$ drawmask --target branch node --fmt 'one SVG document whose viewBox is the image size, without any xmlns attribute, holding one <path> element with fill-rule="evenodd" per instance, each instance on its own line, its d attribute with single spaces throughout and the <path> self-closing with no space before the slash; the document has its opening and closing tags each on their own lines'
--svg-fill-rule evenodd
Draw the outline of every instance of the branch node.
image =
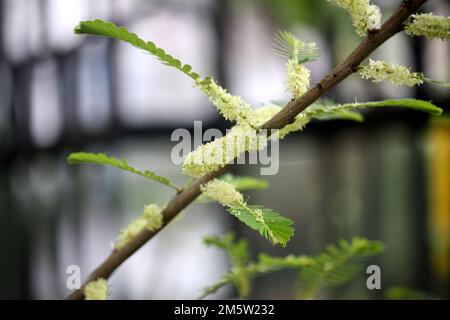
<svg viewBox="0 0 450 320">
<path fill-rule="evenodd" d="M 352 73 L 356 73 L 357 72 L 359 68 L 359 64 L 355 64 L 351 66 L 351 69 Z"/>
<path fill-rule="evenodd" d="M 372 38 L 381 31 L 379 30 L 381 29 L 372 29 L 368 31 L 368 38 Z"/>
</svg>

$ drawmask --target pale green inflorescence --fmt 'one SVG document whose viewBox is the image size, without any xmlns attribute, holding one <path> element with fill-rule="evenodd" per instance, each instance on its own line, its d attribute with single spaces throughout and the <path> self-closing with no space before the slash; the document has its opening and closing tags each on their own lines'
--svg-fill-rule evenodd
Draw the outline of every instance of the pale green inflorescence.
<svg viewBox="0 0 450 320">
<path fill-rule="evenodd" d="M 161 228 L 163 223 L 163 219 L 162 210 L 159 206 L 152 204 L 145 206 L 144 210 L 141 216 L 135 219 L 128 224 L 128 226 L 119 231 L 119 235 L 114 245 L 116 249 L 120 249 L 127 243 L 135 237 L 143 230 L 146 228 L 151 231 L 155 231 Z"/>
<path fill-rule="evenodd" d="M 245 152 L 249 152 L 262 150 L 268 146 L 268 136 L 264 133 L 260 134 L 250 126 L 235 126 L 229 131 L 227 135 L 200 146 L 195 150 L 187 155 L 183 163 L 183 173 L 192 177 L 200 177 L 223 167 Z M 304 114 L 299 114 L 294 122 L 275 132 L 271 132 L 270 140 L 282 139 L 288 134 L 302 129 L 311 120 Z M 275 105 L 259 108 L 252 111 L 252 126 L 259 127 L 270 119 L 283 108 Z"/>
<path fill-rule="evenodd" d="M 229 131 L 227 135 L 223 137 L 198 147 L 196 150 L 188 154 L 183 163 L 183 172 L 187 175 L 193 177 L 199 177 L 223 167 L 232 161 L 240 155 L 247 151 L 256 151 L 264 149 L 267 145 L 267 137 L 264 135 L 260 135 L 252 128 L 245 126 L 235 126 Z"/>
<path fill-rule="evenodd" d="M 290 42 L 290 46 L 292 47 L 292 53 L 286 65 L 287 73 L 286 86 L 287 90 L 291 92 L 294 98 L 296 99 L 300 97 L 309 89 L 310 83 L 310 70 L 305 67 L 299 59 L 303 58 L 302 57 L 302 53 L 311 52 L 318 48 L 314 42 L 304 42 L 298 39 L 293 35 L 289 38 Z"/>
<path fill-rule="evenodd" d="M 163 223 L 163 220 L 162 209 L 158 206 L 154 204 L 151 204 L 144 207 L 144 211 L 143 212 L 142 217 L 146 222 L 147 223 L 146 228 L 150 230 L 151 231 L 155 231 L 161 228 Z"/>
<path fill-rule="evenodd" d="M 410 35 L 414 36 L 424 36 L 429 39 L 439 38 L 444 41 L 450 40 L 450 17 L 438 16 L 431 13 L 425 14 L 416 14 L 412 16 L 413 21 L 409 23 L 405 26 L 405 32 Z"/>
<path fill-rule="evenodd" d="M 333 1 L 337 3 L 337 5 L 349 12 L 352 19 L 353 25 L 357 34 L 361 36 L 367 36 L 368 31 L 372 30 L 379 29 L 381 25 L 381 17 L 382 17 L 380 9 L 378 6 L 374 5 L 368 0 L 327 0 L 329 1 Z"/>
<path fill-rule="evenodd" d="M 249 103 L 245 102 L 242 98 L 238 96 L 234 96 L 230 94 L 213 80 L 206 84 L 201 82 L 197 82 L 199 87 L 209 99 L 211 103 L 215 105 L 219 112 L 223 115 L 225 119 L 236 122 L 239 124 L 249 124 L 251 120 L 251 116 L 253 108 Z"/>
<path fill-rule="evenodd" d="M 365 66 L 360 69 L 359 73 L 363 79 L 372 79 L 376 83 L 383 81 L 388 81 L 395 85 L 403 85 L 411 87 L 416 85 L 420 85 L 425 81 L 425 76 L 421 73 L 411 72 L 409 68 L 395 64 L 391 64 L 385 61 L 375 61 L 370 59 L 369 64 Z"/>
<path fill-rule="evenodd" d="M 202 192 L 207 196 L 213 199 L 218 202 L 224 206 L 231 206 L 239 204 L 244 206 L 244 199 L 242 194 L 236 190 L 236 188 L 231 184 L 222 180 L 215 179 L 205 184 L 201 187 Z"/>
<path fill-rule="evenodd" d="M 293 97 L 297 99 L 303 95 L 309 88 L 310 84 L 310 70 L 305 67 L 304 65 L 297 62 L 296 59 L 289 59 L 286 65 L 287 71 L 286 88 L 292 93 Z"/>
<path fill-rule="evenodd" d="M 226 119 L 236 121 L 237 125 L 224 137 L 215 140 L 199 147 L 185 158 L 183 165 L 183 172 L 187 175 L 193 177 L 199 177 L 219 169 L 231 162 L 240 155 L 246 152 L 258 151 L 264 149 L 268 143 L 266 132 L 260 134 L 254 129 L 260 127 L 280 111 L 281 107 L 272 105 L 267 107 L 255 109 L 239 97 L 231 95 L 213 80 L 205 82 L 197 82 L 198 86 Z M 292 53 L 287 63 L 287 73 L 286 88 L 293 93 L 294 98 L 299 98 L 309 89 L 310 72 L 300 61 L 303 51 L 310 52 L 317 49 L 316 44 L 303 42 L 292 36 L 289 45 L 292 49 Z M 303 113 L 296 117 L 295 122 L 286 126 L 277 132 L 271 132 L 270 140 L 283 139 L 287 134 L 302 129 L 309 120 Z"/>
<path fill-rule="evenodd" d="M 85 300 L 106 300 L 108 297 L 110 292 L 109 291 L 109 286 L 107 280 L 106 280 L 102 278 L 97 279 L 97 280 L 87 283 L 83 290 L 85 298 Z"/>
</svg>

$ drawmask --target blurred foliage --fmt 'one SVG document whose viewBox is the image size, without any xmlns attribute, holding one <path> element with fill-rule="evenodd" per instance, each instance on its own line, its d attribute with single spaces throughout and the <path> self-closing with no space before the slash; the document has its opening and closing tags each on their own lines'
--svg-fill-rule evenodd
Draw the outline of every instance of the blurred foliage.
<svg viewBox="0 0 450 320">
<path fill-rule="evenodd" d="M 359 38 L 353 30 L 352 24 L 345 11 L 326 1 L 307 1 L 287 0 L 283 1 L 271 0 L 251 0 L 249 1 L 234 1 L 236 6 L 242 6 L 252 4 L 261 8 L 274 20 L 278 28 L 292 30 L 294 31 L 300 25 L 306 25 L 315 29 L 321 34 L 325 35 L 328 43 L 332 50 L 330 52 L 334 59 L 341 60 L 348 54 L 350 49 L 356 46 L 359 42 Z M 340 39 L 336 42 L 332 39 Z"/>
<path fill-rule="evenodd" d="M 390 300 L 428 300 L 433 299 L 431 295 L 425 292 L 419 290 L 415 290 L 404 287 L 403 287 L 397 286 L 399 287 L 392 287 L 386 290 L 385 295 L 385 299 Z"/>
<path fill-rule="evenodd" d="M 380 241 L 371 241 L 364 238 L 355 237 L 350 241 L 341 240 L 337 245 L 329 245 L 323 253 L 313 256 L 300 255 L 300 256 L 289 255 L 285 257 L 276 257 L 265 254 L 260 254 L 256 262 L 250 261 L 248 245 L 246 239 L 236 239 L 233 233 L 228 233 L 222 237 L 212 236 L 206 237 L 203 242 L 209 246 L 214 246 L 226 252 L 230 258 L 231 268 L 219 281 L 204 289 L 200 299 L 217 292 L 221 288 L 229 284 L 234 284 L 238 291 L 240 298 L 248 298 L 251 291 L 251 280 L 256 276 L 287 269 L 293 269 L 298 271 L 299 285 L 297 298 L 304 299 L 313 299 L 322 288 L 342 286 L 355 278 L 358 273 L 362 268 L 364 262 L 370 257 L 381 253 L 385 249 Z"/>
<path fill-rule="evenodd" d="M 256 2 L 260 5 L 263 5 L 283 27 L 290 27 L 296 23 L 301 22 L 315 27 L 321 29 L 325 28 L 330 18 L 334 16 L 335 11 L 330 9 L 330 4 L 324 1 L 309 1 L 285 0 L 281 2 L 276 0 L 262 0 Z"/>
</svg>

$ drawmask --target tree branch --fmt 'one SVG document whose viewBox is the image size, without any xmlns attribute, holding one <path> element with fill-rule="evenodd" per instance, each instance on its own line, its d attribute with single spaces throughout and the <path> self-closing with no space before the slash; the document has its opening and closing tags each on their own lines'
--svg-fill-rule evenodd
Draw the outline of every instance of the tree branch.
<svg viewBox="0 0 450 320">
<path fill-rule="evenodd" d="M 320 81 L 300 98 L 292 101 L 269 121 L 262 126 L 263 129 L 280 129 L 292 122 L 297 115 L 322 96 L 328 91 L 357 70 L 360 63 L 370 55 L 377 48 L 390 38 L 403 29 L 403 25 L 410 15 L 415 11 L 428 0 L 405 0 L 392 16 L 385 22 L 381 28 L 370 33 L 366 39 L 340 64 L 329 73 Z M 81 288 L 75 291 L 66 298 L 70 300 L 79 300 L 84 298 L 83 289 L 84 285 L 91 281 L 101 278 L 107 279 L 121 264 L 166 226 L 170 223 L 175 216 L 197 198 L 201 194 L 200 186 L 211 180 L 220 176 L 229 169 L 230 165 L 197 179 L 185 189 L 174 196 L 169 202 L 163 211 L 164 219 L 163 228 L 157 231 L 153 232 L 146 229 L 139 234 L 119 250 L 115 250 L 100 266 L 91 273 Z"/>
<path fill-rule="evenodd" d="M 409 1 L 403 1 L 403 3 L 389 19 L 384 23 L 380 29 L 369 33 L 368 37 L 340 64 L 331 71 L 320 81 L 300 98 L 292 101 L 268 122 L 262 126 L 266 129 L 280 129 L 295 119 L 295 117 L 307 107 L 313 103 L 333 87 L 353 73 L 357 71 L 358 67 L 373 51 L 397 33 L 403 30 L 403 24 L 409 17 L 414 12 L 428 0 L 411 0 Z"/>
</svg>

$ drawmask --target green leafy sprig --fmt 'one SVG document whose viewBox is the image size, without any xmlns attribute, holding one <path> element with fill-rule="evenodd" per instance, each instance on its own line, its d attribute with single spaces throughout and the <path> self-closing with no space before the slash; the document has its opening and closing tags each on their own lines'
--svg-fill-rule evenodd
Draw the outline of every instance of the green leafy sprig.
<svg viewBox="0 0 450 320">
<path fill-rule="evenodd" d="M 206 85 L 210 83 L 210 79 L 208 78 L 201 80 L 199 74 L 193 71 L 191 65 L 187 64 L 184 64 L 178 59 L 169 54 L 163 49 L 159 47 L 152 41 L 145 41 L 135 34 L 129 31 L 124 27 L 120 27 L 111 22 L 106 22 L 97 18 L 97 20 L 87 21 L 82 21 L 74 30 L 76 34 L 84 34 L 108 37 L 126 42 L 154 56 L 165 65 L 175 68 L 188 76 L 197 82 L 200 82 Z"/>
<path fill-rule="evenodd" d="M 315 256 L 299 255 L 289 255 L 285 257 L 276 257 L 265 254 L 260 254 L 256 262 L 249 261 L 248 245 L 244 239 L 236 240 L 233 234 L 227 234 L 223 237 L 210 236 L 205 239 L 205 243 L 226 251 L 231 258 L 231 269 L 219 281 L 204 289 L 200 299 L 216 292 L 223 287 L 233 283 L 237 288 L 241 298 L 247 298 L 249 293 L 248 287 L 254 277 L 286 269 L 299 270 L 299 291 L 298 298 L 305 299 L 312 299 L 319 290 L 328 286 L 339 286 L 351 281 L 362 268 L 363 262 L 371 256 L 379 254 L 384 250 L 381 242 L 368 240 L 364 238 L 353 238 L 350 242 L 343 240 L 339 241 L 338 245 L 331 245 L 326 248 L 325 252 Z M 238 289 L 242 283 L 246 284 L 246 295 L 241 295 L 242 289 Z"/>
<path fill-rule="evenodd" d="M 129 165 L 127 161 L 108 156 L 104 153 L 90 153 L 81 152 L 77 153 L 73 153 L 68 156 L 67 160 L 69 164 L 93 164 L 110 166 L 126 171 L 139 175 L 148 179 L 153 180 L 176 190 L 176 191 L 180 191 L 181 189 L 174 185 L 168 178 L 158 175 L 156 173 L 147 170 L 143 171 Z"/>
</svg>

